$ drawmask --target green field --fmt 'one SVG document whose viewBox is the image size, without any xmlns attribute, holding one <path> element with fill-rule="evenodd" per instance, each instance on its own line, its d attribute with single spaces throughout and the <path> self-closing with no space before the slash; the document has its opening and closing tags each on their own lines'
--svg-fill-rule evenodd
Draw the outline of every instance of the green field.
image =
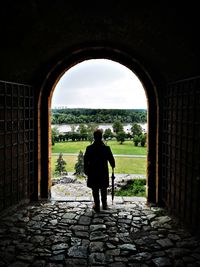
<svg viewBox="0 0 200 267">
<path fill-rule="evenodd" d="M 116 164 L 115 173 L 132 174 L 146 174 L 146 157 L 141 158 L 139 157 L 124 157 L 116 156 L 115 158 Z M 78 154 L 80 150 L 84 153 L 86 147 L 91 143 L 84 141 L 77 142 L 60 142 L 55 144 L 52 148 L 52 162 L 51 160 L 52 176 L 55 171 L 55 166 L 58 155 L 53 153 L 67 153 Z M 125 141 L 124 144 L 120 144 L 116 141 L 110 141 L 106 144 L 111 147 L 113 154 L 117 155 L 121 154 L 128 155 L 146 155 L 146 147 L 135 147 L 132 141 Z M 66 168 L 67 172 L 75 172 L 74 167 L 77 160 L 77 155 L 62 155 L 67 164 Z"/>
<path fill-rule="evenodd" d="M 113 154 L 117 154 L 136 155 L 146 155 L 146 150 L 147 152 L 146 146 L 144 147 L 137 146 L 139 147 L 134 146 L 133 141 L 126 141 L 122 144 L 119 144 L 119 142 L 112 140 L 114 141 L 108 141 L 107 144 L 108 145 L 110 146 L 113 153 Z M 86 141 L 82 141 L 76 142 L 68 141 L 70 142 L 63 142 L 55 143 L 54 147 L 53 145 L 52 148 L 52 153 L 61 153 L 59 152 L 66 153 L 79 153 L 80 150 L 84 153 L 86 146 L 90 145 L 90 142 Z"/>
<path fill-rule="evenodd" d="M 116 164 L 115 173 L 132 174 L 146 174 L 146 158 L 137 158 L 119 157 L 115 157 Z M 67 172 L 75 172 L 74 167 L 77 160 L 77 156 L 75 155 L 64 155 L 63 157 L 67 164 L 66 167 Z M 52 174 L 53 174 L 55 170 L 55 166 L 58 155 L 53 155 L 52 153 Z"/>
</svg>

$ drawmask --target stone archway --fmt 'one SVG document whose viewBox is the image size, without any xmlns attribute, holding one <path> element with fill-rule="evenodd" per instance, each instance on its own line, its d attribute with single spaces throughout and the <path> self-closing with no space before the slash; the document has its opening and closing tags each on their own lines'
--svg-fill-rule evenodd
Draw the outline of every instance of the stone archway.
<svg viewBox="0 0 200 267">
<path fill-rule="evenodd" d="M 148 120 L 147 165 L 147 201 L 155 203 L 159 202 L 158 155 L 158 100 L 156 90 L 153 81 L 148 72 L 131 54 L 120 49 L 112 48 L 107 48 L 100 46 L 91 46 L 89 47 L 69 52 L 66 57 L 56 63 L 46 77 L 42 85 L 38 108 L 39 120 L 39 139 L 39 165 L 39 194 L 41 198 L 48 198 L 50 190 L 50 178 L 51 142 L 50 144 L 51 136 L 50 126 L 51 127 L 49 112 L 51 107 L 51 99 L 55 86 L 62 75 L 71 67 L 85 60 L 92 59 L 97 59 L 101 58 L 113 60 L 125 66 L 135 73 L 142 83 L 145 90 L 148 101 Z"/>
</svg>

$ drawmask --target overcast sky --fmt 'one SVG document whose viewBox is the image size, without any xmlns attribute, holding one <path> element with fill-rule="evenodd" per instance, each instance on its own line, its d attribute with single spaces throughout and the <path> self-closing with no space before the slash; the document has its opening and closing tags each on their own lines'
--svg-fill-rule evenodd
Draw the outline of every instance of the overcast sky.
<svg viewBox="0 0 200 267">
<path fill-rule="evenodd" d="M 70 108 L 78 108 L 123 109 L 127 108 L 128 109 L 147 109 L 147 102 L 145 92 L 141 83 L 134 73 L 124 66 L 114 61 L 103 59 L 91 59 L 78 64 L 66 71 L 57 84 L 52 97 L 52 108 L 64 106 Z"/>
</svg>

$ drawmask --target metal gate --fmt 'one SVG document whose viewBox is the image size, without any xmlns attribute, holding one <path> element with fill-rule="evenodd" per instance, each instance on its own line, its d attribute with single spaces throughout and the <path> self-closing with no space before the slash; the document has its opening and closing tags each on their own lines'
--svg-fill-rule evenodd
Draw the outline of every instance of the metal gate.
<svg viewBox="0 0 200 267">
<path fill-rule="evenodd" d="M 162 144 L 162 198 L 171 212 L 192 226 L 197 227 L 200 221 L 200 183 L 199 179 L 200 171 L 200 94 L 200 78 L 198 77 L 194 79 L 186 80 L 171 84 L 167 86 L 165 95 L 163 109 L 163 121 Z"/>
<path fill-rule="evenodd" d="M 31 86 L 20 84 L 0 81 L 0 210 L 11 205 L 18 203 L 19 201 L 30 197 L 34 189 L 34 114 L 34 100 L 33 89 Z"/>
</svg>

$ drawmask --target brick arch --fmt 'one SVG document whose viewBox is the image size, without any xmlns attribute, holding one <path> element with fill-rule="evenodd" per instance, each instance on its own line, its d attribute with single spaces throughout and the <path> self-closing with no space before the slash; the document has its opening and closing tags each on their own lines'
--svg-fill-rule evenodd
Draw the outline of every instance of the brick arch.
<svg viewBox="0 0 200 267">
<path fill-rule="evenodd" d="M 155 203 L 159 201 L 158 166 L 158 115 L 159 105 L 156 87 L 151 76 L 141 63 L 129 52 L 111 47 L 108 48 L 103 46 L 88 46 L 90 47 L 70 51 L 60 60 L 55 63 L 50 71 L 46 76 L 42 85 L 41 88 L 38 104 L 38 115 L 39 119 L 38 132 L 38 140 L 39 144 L 38 147 L 38 175 L 39 179 L 38 186 L 39 196 L 42 198 L 48 198 L 50 191 L 50 174 L 51 146 L 50 115 L 51 99 L 56 85 L 62 75 L 69 69 L 75 65 L 85 60 L 94 59 L 107 59 L 115 61 L 125 66 L 135 73 L 143 85 L 148 101 L 148 136 L 147 147 L 148 145 L 147 154 L 147 201 Z"/>
</svg>

